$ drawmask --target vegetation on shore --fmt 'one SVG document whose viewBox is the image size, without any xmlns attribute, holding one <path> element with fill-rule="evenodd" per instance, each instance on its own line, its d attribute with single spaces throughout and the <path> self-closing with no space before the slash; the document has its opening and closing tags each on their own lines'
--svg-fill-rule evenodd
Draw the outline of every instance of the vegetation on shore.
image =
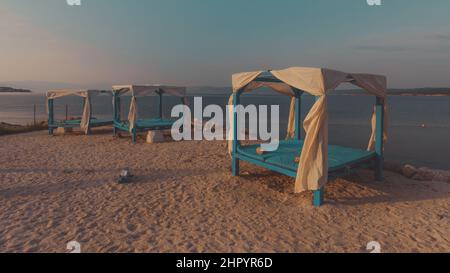
<svg viewBox="0 0 450 273">
<path fill-rule="evenodd" d="M 15 134 L 31 132 L 35 131 L 46 130 L 48 126 L 46 121 L 34 124 L 24 125 L 16 125 L 0 122 L 0 136 L 3 135 Z"/>
<path fill-rule="evenodd" d="M 395 96 L 450 96 L 450 88 L 416 88 L 414 89 L 389 89 L 388 91 L 388 95 Z M 352 89 L 348 90 L 339 90 L 333 94 L 340 95 L 363 95 L 367 94 L 367 92 L 360 89 Z"/>
<path fill-rule="evenodd" d="M 33 92 L 31 90 L 23 89 L 18 89 L 10 87 L 0 87 L 0 93 L 29 93 Z"/>
</svg>

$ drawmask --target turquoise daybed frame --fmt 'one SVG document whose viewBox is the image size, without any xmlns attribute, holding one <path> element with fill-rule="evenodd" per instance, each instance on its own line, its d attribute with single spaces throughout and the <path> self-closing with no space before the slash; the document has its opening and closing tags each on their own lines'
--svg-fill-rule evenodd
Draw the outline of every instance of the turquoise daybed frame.
<svg viewBox="0 0 450 273">
<path fill-rule="evenodd" d="M 102 119 L 98 119 L 92 116 L 91 107 L 92 109 L 91 98 L 94 96 L 105 94 L 110 94 L 110 91 L 96 90 L 52 90 L 47 92 L 47 101 L 48 123 L 48 129 L 49 135 L 53 135 L 54 130 L 58 128 L 72 129 L 73 128 L 80 128 L 85 131 L 86 135 L 91 134 L 91 129 L 98 127 L 108 126 L 113 124 L 113 120 Z M 65 120 L 55 120 L 54 102 L 56 99 L 67 96 L 78 96 L 83 98 L 83 119 Z"/>
<path fill-rule="evenodd" d="M 171 129 L 176 120 L 174 119 L 163 119 L 163 95 L 167 94 L 178 97 L 180 98 L 182 103 L 187 103 L 186 92 L 186 87 L 179 87 L 159 85 L 119 85 L 117 86 L 113 86 L 113 123 L 114 135 L 121 131 L 127 132 L 131 133 L 133 145 L 137 142 L 137 135 L 139 132 L 143 132 L 155 130 L 162 130 Z M 155 96 L 156 94 L 159 98 L 158 103 L 158 117 L 150 119 L 138 119 L 137 100 L 138 98 L 148 96 Z M 127 93 L 131 93 L 132 99 L 131 98 L 130 112 L 127 120 L 122 120 L 121 109 L 121 97 Z"/>
<path fill-rule="evenodd" d="M 278 150 L 271 152 L 266 152 L 262 153 L 256 151 L 261 145 L 252 145 L 246 146 L 242 145 L 238 139 L 238 115 L 234 109 L 232 118 L 233 126 L 232 132 L 233 136 L 231 151 L 232 161 L 232 172 L 233 176 L 239 176 L 240 165 L 240 161 L 244 161 L 293 178 L 298 178 L 299 168 L 298 157 L 302 154 L 304 142 L 301 132 L 302 122 L 301 110 L 302 98 L 305 92 L 286 83 L 273 75 L 271 71 L 266 71 L 261 73 L 247 84 L 237 90 L 235 89 L 229 104 L 235 109 L 240 104 L 240 100 L 243 93 L 248 91 L 249 85 L 253 85 L 250 89 L 252 90 L 264 86 L 269 87 L 273 84 L 285 84 L 292 89 L 294 93 L 293 100 L 295 100 L 295 111 L 291 111 L 295 116 L 295 134 L 285 140 L 281 141 Z M 376 128 L 371 128 L 374 130 L 372 138 L 384 141 L 376 141 L 374 150 L 355 149 L 351 148 L 333 145 L 328 145 L 328 178 L 333 179 L 348 174 L 350 170 L 356 168 L 370 164 L 374 164 L 375 168 L 375 176 L 377 181 L 383 180 L 383 171 L 385 128 L 385 99 L 377 96 L 375 106 L 374 119 L 376 116 Z M 313 206 L 321 206 L 324 201 L 324 186 L 319 189 L 313 190 Z M 351 76 L 347 78 L 346 82 L 352 82 Z M 247 75 L 242 78 L 249 77 Z"/>
</svg>

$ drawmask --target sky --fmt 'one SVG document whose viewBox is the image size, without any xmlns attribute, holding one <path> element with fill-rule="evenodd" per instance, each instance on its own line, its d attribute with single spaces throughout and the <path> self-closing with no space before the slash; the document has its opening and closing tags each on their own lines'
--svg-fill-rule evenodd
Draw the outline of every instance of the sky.
<svg viewBox="0 0 450 273">
<path fill-rule="evenodd" d="M 369 6 L 366 0 L 126 0 L 81 0 L 81 6 L 68 6 L 65 0 L 0 0 L 0 82 L 25 81 L 63 82 L 82 84 L 100 84 L 157 83 L 194 86 L 229 86 L 232 73 L 269 69 L 280 69 L 293 66 L 325 67 L 350 72 L 374 73 L 387 75 L 391 88 L 432 87 L 449 87 L 450 81 L 450 0 L 382 0 L 382 6 Z"/>
</svg>

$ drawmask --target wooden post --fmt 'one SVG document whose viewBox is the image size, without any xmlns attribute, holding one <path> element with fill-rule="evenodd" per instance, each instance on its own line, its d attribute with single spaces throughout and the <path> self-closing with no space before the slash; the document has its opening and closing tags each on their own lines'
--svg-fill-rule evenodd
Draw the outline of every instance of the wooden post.
<svg viewBox="0 0 450 273">
<path fill-rule="evenodd" d="M 233 108 L 232 106 L 233 112 L 233 126 L 232 131 L 233 129 L 232 160 L 232 175 L 235 176 L 239 176 L 239 160 L 237 156 L 238 140 L 238 123 L 237 106 L 239 103 L 239 95 L 235 93 L 234 95 L 233 93 Z"/>
<path fill-rule="evenodd" d="M 36 121 L 36 104 L 34 104 L 33 111 L 33 124 L 35 127 L 37 122 Z"/>
<path fill-rule="evenodd" d="M 384 111 L 384 107 L 385 107 L 383 98 L 377 97 L 376 100 L 376 149 L 375 149 L 377 156 L 376 160 L 375 173 L 376 181 L 384 181 L 383 167 L 384 169 L 384 124 L 385 120 Z"/>
<path fill-rule="evenodd" d="M 163 119 L 163 94 L 160 90 L 160 92 L 158 92 L 159 96 L 159 118 L 162 119 Z"/>
<path fill-rule="evenodd" d="M 47 100 L 48 114 L 48 129 L 49 135 L 53 135 L 53 126 L 52 128 L 54 121 L 54 103 L 53 99 L 49 99 Z"/>
</svg>

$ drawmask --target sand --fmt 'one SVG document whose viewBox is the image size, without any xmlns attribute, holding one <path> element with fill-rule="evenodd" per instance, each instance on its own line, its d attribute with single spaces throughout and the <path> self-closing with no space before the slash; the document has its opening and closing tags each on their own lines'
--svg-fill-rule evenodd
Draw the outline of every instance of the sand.
<svg viewBox="0 0 450 273">
<path fill-rule="evenodd" d="M 326 194 L 326 204 L 320 208 L 311 207 L 311 193 L 293 194 L 293 179 L 243 163 L 241 177 L 235 178 L 230 175 L 230 159 L 226 156 L 226 142 L 191 142 L 147 144 L 142 139 L 138 145 L 132 145 L 129 138 L 113 139 L 109 132 L 98 132 L 92 136 L 72 135 L 49 137 L 43 132 L 0 137 L 0 252 L 66 252 L 67 242 L 75 240 L 80 243 L 82 252 L 364 252 L 369 241 L 379 241 L 382 252 L 450 252 L 450 184 L 441 182 L 424 182 L 414 181 L 394 173 L 386 172 L 386 182 L 375 182 L 371 171 L 363 170 L 351 176 L 329 183 Z M 122 168 L 130 168 L 135 176 L 133 183 L 124 185 L 116 183 Z"/>
</svg>

